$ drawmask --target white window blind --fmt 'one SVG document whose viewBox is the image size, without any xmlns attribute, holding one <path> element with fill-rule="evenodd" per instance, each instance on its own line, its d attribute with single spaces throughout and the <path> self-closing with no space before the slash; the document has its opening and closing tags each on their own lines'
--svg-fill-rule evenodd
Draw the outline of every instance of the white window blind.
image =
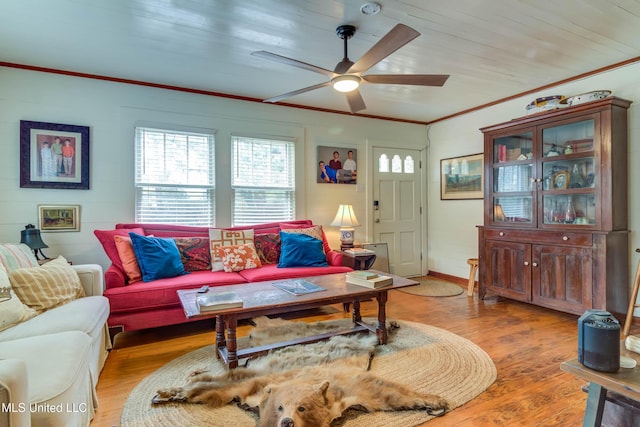
<svg viewBox="0 0 640 427">
<path fill-rule="evenodd" d="M 215 222 L 214 138 L 213 134 L 208 134 L 138 127 L 136 131 L 135 153 L 136 223 L 165 223 L 204 226 L 213 226 Z"/>
<path fill-rule="evenodd" d="M 250 225 L 260 223 L 290 220 L 295 218 L 295 178 L 294 143 L 290 141 L 284 141 L 232 136 L 232 157 L 233 225 Z"/>
</svg>

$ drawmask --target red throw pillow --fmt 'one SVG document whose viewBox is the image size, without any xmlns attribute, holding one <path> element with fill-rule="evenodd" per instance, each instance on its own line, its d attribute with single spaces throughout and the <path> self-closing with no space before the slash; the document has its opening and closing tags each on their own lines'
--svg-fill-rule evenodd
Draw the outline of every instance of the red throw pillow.
<svg viewBox="0 0 640 427">
<path fill-rule="evenodd" d="M 182 262 L 186 271 L 202 271 L 211 270 L 211 256 L 208 238 L 200 237 L 176 237 L 174 239 L 180 253 Z"/>
<path fill-rule="evenodd" d="M 280 235 L 275 233 L 269 233 L 256 235 L 254 237 L 255 246 L 258 256 L 263 264 L 277 264 L 279 260 L 281 247 Z"/>
<path fill-rule="evenodd" d="M 117 249 L 114 236 L 118 235 L 128 237 L 130 232 L 142 235 L 145 235 L 143 228 L 132 228 L 130 229 L 102 230 L 94 230 L 94 234 L 98 239 L 102 245 L 106 254 L 114 265 L 117 266 L 120 270 L 124 271 L 122 262 L 121 261 Z"/>
</svg>

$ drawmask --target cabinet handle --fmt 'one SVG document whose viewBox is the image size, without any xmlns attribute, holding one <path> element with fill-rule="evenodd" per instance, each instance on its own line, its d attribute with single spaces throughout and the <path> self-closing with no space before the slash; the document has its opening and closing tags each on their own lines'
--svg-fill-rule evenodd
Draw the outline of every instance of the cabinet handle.
<svg viewBox="0 0 640 427">
<path fill-rule="evenodd" d="M 503 237 L 501 236 L 504 236 L 504 232 L 500 232 L 499 235 L 499 236 Z"/>
<path fill-rule="evenodd" d="M 527 262 L 526 260 L 524 263 L 525 266 L 528 266 L 529 264 L 528 260 Z"/>
<path fill-rule="evenodd" d="M 533 263 L 532 264 L 533 267 L 537 267 L 539 265 L 535 262 Z"/>
<path fill-rule="evenodd" d="M 563 236 L 562 239 L 564 241 L 568 241 L 569 239 L 569 237 L 567 236 Z"/>
</svg>

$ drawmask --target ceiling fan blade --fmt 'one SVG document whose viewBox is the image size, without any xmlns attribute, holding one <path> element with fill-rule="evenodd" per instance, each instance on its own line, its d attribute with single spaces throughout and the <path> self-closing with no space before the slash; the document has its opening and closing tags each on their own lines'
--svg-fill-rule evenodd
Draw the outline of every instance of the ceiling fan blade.
<svg viewBox="0 0 640 427">
<path fill-rule="evenodd" d="M 378 84 L 389 84 L 410 85 L 433 86 L 443 86 L 449 77 L 449 75 L 423 74 L 400 74 L 396 75 L 390 74 L 375 74 L 373 75 L 361 76 L 362 79 L 369 83 Z"/>
<path fill-rule="evenodd" d="M 360 73 L 364 72 L 421 34 L 417 31 L 403 24 L 398 24 L 384 36 L 349 69 L 347 73 Z"/>
<path fill-rule="evenodd" d="M 352 113 L 355 113 L 362 110 L 366 109 L 366 105 L 358 89 L 345 93 L 348 102 Z"/>
<path fill-rule="evenodd" d="M 331 83 L 330 81 L 311 86 L 300 89 L 283 94 L 267 99 L 263 100 L 263 102 L 275 103 L 275 102 L 304 93 L 330 85 Z"/>
<path fill-rule="evenodd" d="M 265 51 L 253 51 L 251 55 L 265 59 L 274 61 L 293 66 L 324 75 L 328 76 L 332 76 L 333 72 L 329 70 L 310 64 Z"/>
</svg>

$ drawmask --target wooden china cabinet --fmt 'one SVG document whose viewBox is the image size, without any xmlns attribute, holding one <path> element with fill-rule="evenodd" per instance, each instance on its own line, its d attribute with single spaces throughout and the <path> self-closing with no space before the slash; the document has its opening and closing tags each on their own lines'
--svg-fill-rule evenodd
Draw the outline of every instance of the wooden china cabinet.
<svg viewBox="0 0 640 427">
<path fill-rule="evenodd" d="M 488 291 L 506 297 L 570 313 L 581 314 L 592 308 L 605 310 L 619 315 L 625 313 L 628 303 L 627 156 L 627 109 L 632 102 L 609 96 L 603 99 L 547 112 L 539 113 L 481 129 L 484 134 L 484 225 L 479 227 L 479 295 L 482 299 Z"/>
</svg>

